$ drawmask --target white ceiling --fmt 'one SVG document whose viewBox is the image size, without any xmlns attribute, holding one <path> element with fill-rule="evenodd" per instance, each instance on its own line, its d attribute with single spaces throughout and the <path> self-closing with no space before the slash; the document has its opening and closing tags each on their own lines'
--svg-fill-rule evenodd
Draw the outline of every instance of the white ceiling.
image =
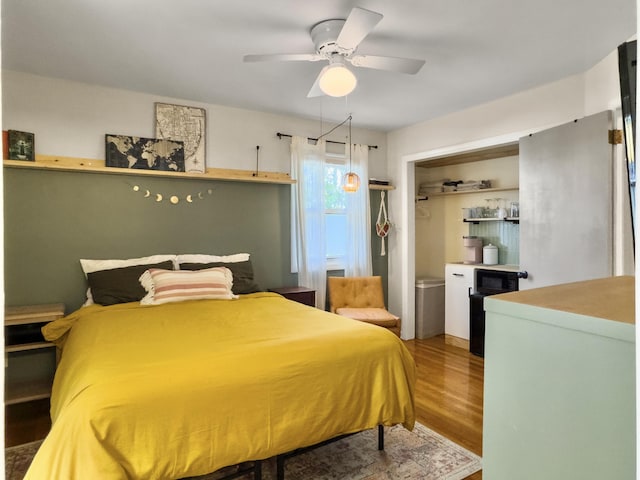
<svg viewBox="0 0 640 480">
<path fill-rule="evenodd" d="M 218 104 L 337 122 L 352 113 L 354 126 L 388 131 L 482 103 L 587 70 L 636 33 L 636 0 L 358 0 L 225 0 L 2 0 L 2 68 L 207 103 Z M 312 53 L 314 49 L 308 30 L 324 19 L 345 18 L 355 5 L 384 14 L 384 18 L 360 46 L 357 53 L 425 59 L 426 64 L 416 76 L 357 68 L 358 88 L 346 98 L 306 98 L 307 94 L 323 64 L 319 62 L 243 63 L 244 54 L 283 53 Z"/>
</svg>

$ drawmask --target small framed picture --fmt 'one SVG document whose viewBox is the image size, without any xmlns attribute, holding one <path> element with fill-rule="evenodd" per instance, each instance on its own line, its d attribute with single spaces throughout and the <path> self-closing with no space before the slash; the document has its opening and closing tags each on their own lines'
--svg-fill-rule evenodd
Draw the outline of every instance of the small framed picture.
<svg viewBox="0 0 640 480">
<path fill-rule="evenodd" d="M 35 156 L 34 133 L 12 130 L 8 130 L 8 158 L 12 160 L 16 160 L 35 161 Z"/>
</svg>

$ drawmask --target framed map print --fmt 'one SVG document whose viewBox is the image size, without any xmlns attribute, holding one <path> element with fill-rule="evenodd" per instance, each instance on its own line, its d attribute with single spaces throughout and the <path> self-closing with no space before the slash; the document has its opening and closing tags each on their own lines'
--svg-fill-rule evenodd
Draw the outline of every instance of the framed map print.
<svg viewBox="0 0 640 480">
<path fill-rule="evenodd" d="M 181 172 L 185 171 L 183 142 L 172 140 L 156 139 L 119 135 L 105 134 L 105 166 L 110 167 Z"/>
<path fill-rule="evenodd" d="M 156 137 L 160 139 L 167 139 L 184 142 L 184 160 L 186 172 L 205 173 L 206 169 L 205 143 L 206 131 L 206 122 L 205 109 L 201 108 L 175 105 L 162 103 L 155 103 L 155 125 Z"/>
</svg>

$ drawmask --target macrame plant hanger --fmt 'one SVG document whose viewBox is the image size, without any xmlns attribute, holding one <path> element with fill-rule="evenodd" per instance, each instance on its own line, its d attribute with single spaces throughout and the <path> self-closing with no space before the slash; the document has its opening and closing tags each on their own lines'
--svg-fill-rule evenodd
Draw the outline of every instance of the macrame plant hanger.
<svg viewBox="0 0 640 480">
<path fill-rule="evenodd" d="M 381 237 L 381 256 L 386 256 L 385 241 L 385 237 L 388 236 L 391 226 L 391 224 L 388 219 L 386 207 L 385 202 L 385 191 L 381 191 L 381 199 L 379 211 L 376 223 L 376 232 L 379 237 Z"/>
</svg>

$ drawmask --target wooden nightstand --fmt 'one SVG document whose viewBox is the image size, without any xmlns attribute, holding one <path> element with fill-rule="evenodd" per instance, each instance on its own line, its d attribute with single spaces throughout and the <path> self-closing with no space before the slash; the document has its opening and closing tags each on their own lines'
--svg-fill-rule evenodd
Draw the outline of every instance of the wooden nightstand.
<svg viewBox="0 0 640 480">
<path fill-rule="evenodd" d="M 269 289 L 269 291 L 280 294 L 286 298 L 309 306 L 315 307 L 315 290 L 311 289 L 307 287 L 281 287 Z"/>
<path fill-rule="evenodd" d="M 64 304 L 47 304 L 40 305 L 13 307 L 6 307 L 4 324 L 5 328 L 5 405 L 9 405 L 47 398 L 51 396 L 51 389 L 56 363 L 55 345 L 44 340 L 40 328 L 46 324 L 64 316 Z"/>
</svg>

